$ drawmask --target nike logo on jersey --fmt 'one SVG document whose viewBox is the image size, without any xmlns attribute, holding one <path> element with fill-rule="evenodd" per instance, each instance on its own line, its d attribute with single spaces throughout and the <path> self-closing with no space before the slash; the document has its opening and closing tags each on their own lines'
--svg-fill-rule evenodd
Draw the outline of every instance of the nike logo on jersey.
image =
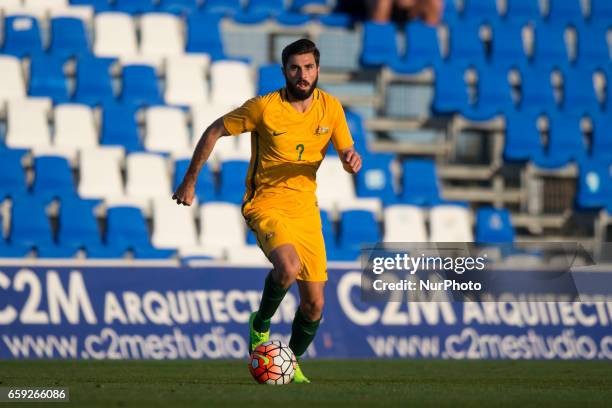
<svg viewBox="0 0 612 408">
<path fill-rule="evenodd" d="M 272 136 L 279 136 L 283 134 L 287 133 L 287 131 L 283 131 L 281 132 L 277 131 L 273 131 L 272 134 Z"/>
</svg>

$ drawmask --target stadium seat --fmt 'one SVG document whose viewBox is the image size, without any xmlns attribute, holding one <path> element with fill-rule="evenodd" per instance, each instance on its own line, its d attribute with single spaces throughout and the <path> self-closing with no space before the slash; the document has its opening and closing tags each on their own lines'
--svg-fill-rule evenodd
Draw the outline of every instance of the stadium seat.
<svg viewBox="0 0 612 408">
<path fill-rule="evenodd" d="M 203 11 L 208 14 L 219 14 L 224 15 L 231 16 L 239 12 L 242 8 L 241 0 L 207 0 L 204 4 Z"/>
<path fill-rule="evenodd" d="M 394 23 L 380 23 L 369 21 L 363 24 L 363 38 L 362 51 L 360 61 L 363 66 L 374 68 L 391 64 L 399 58 L 398 49 L 396 39 L 396 31 Z"/>
<path fill-rule="evenodd" d="M 326 246 L 331 246 L 335 247 L 338 245 L 337 238 L 332 221 L 330 220 L 329 213 L 323 210 L 320 210 L 320 215 L 322 227 L 322 231 Z"/>
<path fill-rule="evenodd" d="M 435 163 L 431 160 L 427 159 L 410 159 L 404 161 L 402 165 L 403 173 L 402 194 L 401 198 L 403 203 L 418 205 L 432 205 L 440 202 L 440 190 Z"/>
<path fill-rule="evenodd" d="M 193 132 L 192 137 L 192 146 L 195 147 L 206 128 L 212 124 L 213 122 L 233 109 L 233 107 L 221 104 L 196 104 L 191 107 L 192 121 L 192 128 Z M 217 146 L 216 146 L 212 153 L 214 156 Z"/>
<path fill-rule="evenodd" d="M 176 251 L 171 249 L 160 249 L 156 248 L 152 247 L 137 247 L 133 249 L 134 259 L 153 260 L 158 260 L 169 259 L 175 255 Z"/>
<path fill-rule="evenodd" d="M 26 8 L 42 8 L 46 10 L 66 8 L 69 4 L 69 0 L 23 0 L 23 3 Z"/>
<path fill-rule="evenodd" d="M 149 65 L 138 64 L 132 65 L 124 65 L 122 74 L 123 80 L 122 90 L 120 98 L 122 102 L 140 106 L 145 105 L 151 105 L 162 104 L 155 68 Z"/>
<path fill-rule="evenodd" d="M 27 257 L 28 253 L 30 252 L 30 248 L 26 246 L 14 245 L 7 243 L 0 242 L 0 258 L 23 258 Z"/>
<path fill-rule="evenodd" d="M 110 1 L 108 0 L 70 0 L 70 5 L 88 6 L 92 6 L 96 13 L 104 12 L 111 10 Z"/>
<path fill-rule="evenodd" d="M 271 64 L 263 65 L 259 67 L 258 84 L 258 95 L 264 95 L 271 92 L 275 91 L 285 86 L 285 79 L 282 72 L 282 66 L 276 62 Z"/>
<path fill-rule="evenodd" d="M 319 23 L 326 27 L 335 28 L 339 28 L 350 29 L 353 24 L 353 19 L 351 15 L 344 13 L 333 12 L 328 14 L 319 15 Z"/>
<path fill-rule="evenodd" d="M 98 146 L 98 133 L 93 112 L 87 105 L 77 104 L 60 104 L 55 107 L 54 112 L 54 130 L 53 147 L 75 151 L 88 148 L 93 148 Z"/>
<path fill-rule="evenodd" d="M 185 49 L 185 42 L 183 36 L 183 29 L 182 22 L 178 17 L 168 13 L 148 13 L 141 16 L 140 23 L 140 52 L 144 55 L 159 56 L 164 57 L 182 55 Z"/>
<path fill-rule="evenodd" d="M 14 197 L 23 195 L 27 193 L 26 175 L 23 167 L 21 163 L 22 157 L 24 153 L 22 150 L 0 149 L 0 202 L 2 202 L 6 196 Z"/>
<path fill-rule="evenodd" d="M 73 200 L 65 200 L 61 202 L 59 213 L 58 241 L 61 246 L 65 247 L 80 248 L 90 246 L 99 246 L 102 242 L 97 220 L 93 211 L 94 206 L 92 202 L 78 199 Z"/>
<path fill-rule="evenodd" d="M 612 3 L 607 0 L 590 0 L 590 18 L 591 22 L 598 22 L 609 23 L 612 19 Z"/>
<path fill-rule="evenodd" d="M 154 247 L 164 249 L 174 249 L 184 247 L 198 247 L 198 242 L 195 223 L 192 209 L 182 206 L 177 205 L 176 202 L 166 197 L 161 197 L 154 200 L 153 211 L 153 225 L 152 242 Z"/>
<path fill-rule="evenodd" d="M 206 76 L 210 62 L 208 56 L 204 55 L 188 54 L 178 56 L 168 57 L 166 61 L 166 83 L 164 99 L 167 104 L 174 105 L 191 106 L 204 103 L 208 101 L 209 91 Z"/>
<path fill-rule="evenodd" d="M 468 109 L 469 103 L 468 88 L 464 78 L 464 70 L 459 66 L 444 64 L 435 70 L 434 97 L 432 104 L 432 110 L 435 114 L 446 115 L 464 111 Z"/>
<path fill-rule="evenodd" d="M 171 184 L 167 165 L 164 157 L 160 155 L 148 153 L 131 153 L 126 158 L 126 171 L 127 175 L 126 182 L 126 195 L 141 204 L 143 209 L 148 207 L 148 200 L 158 197 L 167 197 L 169 200 L 172 194 L 171 189 Z"/>
<path fill-rule="evenodd" d="M 134 22 L 129 14 L 118 12 L 105 12 L 96 14 L 94 24 L 94 51 L 97 56 L 102 57 L 131 57 L 137 54 L 138 50 L 137 45 L 136 30 Z"/>
<path fill-rule="evenodd" d="M 386 207 L 384 211 L 384 242 L 404 243 L 415 242 L 428 242 L 428 236 L 425 224 L 425 217 L 424 210 L 418 206 L 398 204 Z"/>
<path fill-rule="evenodd" d="M 263 267 L 271 268 L 273 266 L 261 249 L 256 245 L 243 245 L 241 246 L 230 246 L 227 250 L 227 260 L 230 265 L 235 265 Z"/>
<path fill-rule="evenodd" d="M 146 130 L 144 146 L 149 151 L 169 153 L 183 153 L 191 151 L 191 142 L 185 113 L 179 108 L 167 106 L 154 106 L 147 109 L 145 113 Z"/>
<path fill-rule="evenodd" d="M 436 28 L 423 23 L 417 20 L 407 23 L 405 27 L 406 39 L 406 52 L 401 58 L 391 63 L 391 68 L 398 73 L 416 73 L 426 68 L 431 67 L 436 68 L 441 62 L 441 55 Z"/>
<path fill-rule="evenodd" d="M 85 249 L 87 259 L 119 259 L 123 258 L 126 252 L 124 248 L 116 246 L 108 245 L 90 245 Z"/>
<path fill-rule="evenodd" d="M 79 194 L 82 198 L 102 199 L 114 199 L 118 197 L 124 197 L 124 192 L 120 166 L 120 162 L 122 155 L 121 150 L 117 149 L 101 148 L 85 150 L 81 152 L 79 168 L 80 179 L 78 188 Z"/>
<path fill-rule="evenodd" d="M 76 83 L 76 88 L 74 98 L 76 102 L 85 104 L 93 107 L 114 100 L 114 93 L 111 80 L 110 69 L 114 60 L 107 58 L 102 58 L 89 57 L 85 58 L 79 58 L 77 62 Z"/>
<path fill-rule="evenodd" d="M 49 52 L 54 55 L 64 58 L 73 57 L 83 55 L 88 55 L 91 53 L 88 39 L 84 23 L 81 19 L 73 17 L 56 17 L 51 19 L 51 40 L 49 48 Z"/>
<path fill-rule="evenodd" d="M 249 165 L 249 161 L 233 160 L 229 160 L 221 163 L 220 181 L 219 200 L 226 201 L 235 204 L 239 204 L 242 203 L 245 190 L 245 182 Z"/>
<path fill-rule="evenodd" d="M 532 59 L 532 64 L 539 69 L 550 69 L 554 68 L 563 69 L 569 65 L 569 58 L 565 40 L 565 25 L 548 23 L 549 24 L 540 24 L 535 27 L 535 34 Z"/>
<path fill-rule="evenodd" d="M 359 152 L 365 152 L 367 149 L 366 133 L 362 117 L 357 113 L 347 109 L 345 112 L 345 117 L 354 142 L 355 149 Z M 331 145 L 328 149 L 327 154 L 336 155 L 335 149 Z"/>
<path fill-rule="evenodd" d="M 208 249 L 221 248 L 225 249 L 235 246 L 244 246 L 246 230 L 246 225 L 239 205 L 223 202 L 214 202 L 210 203 L 206 203 L 200 206 L 200 242 L 203 247 Z"/>
<path fill-rule="evenodd" d="M 589 69 L 599 68 L 607 66 L 610 62 L 610 53 L 606 37 L 608 26 L 591 24 L 587 26 L 582 26 L 578 31 L 577 57 L 576 62 L 579 67 Z"/>
<path fill-rule="evenodd" d="M 573 69 L 568 69 L 563 72 L 564 76 L 564 80 L 563 105 L 563 112 L 582 114 L 596 114 L 600 112 L 601 108 L 596 94 L 593 76 L 593 72 L 589 70 Z"/>
<path fill-rule="evenodd" d="M 255 96 L 255 85 L 252 76 L 251 70 L 248 64 L 238 61 L 222 60 L 224 61 L 216 61 L 212 63 L 210 72 L 211 78 L 211 102 L 215 104 L 221 104 L 239 106 L 247 100 Z"/>
<path fill-rule="evenodd" d="M 483 243 L 513 243 L 515 235 L 511 220 L 509 211 L 505 209 L 497 209 L 490 207 L 479 208 L 476 213 L 476 242 Z"/>
<path fill-rule="evenodd" d="M 381 199 L 385 205 L 391 205 L 396 201 L 396 197 L 393 186 L 393 176 L 391 170 L 391 165 L 394 155 L 380 153 L 378 154 L 368 154 L 367 157 L 364 157 L 362 169 L 356 174 L 356 191 L 358 197 L 376 197 Z"/>
<path fill-rule="evenodd" d="M 537 126 L 538 115 L 533 113 L 508 113 L 506 116 L 506 131 L 503 157 L 506 162 L 519 161 L 525 161 L 542 154 L 543 149 L 540 139 L 540 133 Z"/>
<path fill-rule="evenodd" d="M 491 52 L 490 63 L 495 66 L 501 68 L 522 68 L 527 67 L 528 61 L 523 44 L 522 33 L 523 25 L 511 22 L 497 23 L 493 27 L 493 35 L 491 45 Z"/>
<path fill-rule="evenodd" d="M 317 194 L 319 207 L 323 210 L 328 211 L 333 211 L 339 206 L 341 202 L 350 203 L 356 201 L 356 196 L 352 176 L 344 171 L 341 160 L 336 156 L 328 156 L 322 162 L 317 172 Z"/>
<path fill-rule="evenodd" d="M 541 20 L 541 16 L 538 1 L 530 0 L 512 0 L 506 2 L 507 8 L 505 18 L 510 21 L 522 24 L 531 23 L 536 23 Z"/>
<path fill-rule="evenodd" d="M 566 165 L 574 160 L 579 161 L 585 158 L 587 152 L 580 124 L 581 118 L 580 116 L 565 113 L 563 114 L 554 114 L 549 117 L 549 132 L 548 141 L 545 154 L 533 160 L 535 165 L 544 168 L 558 168 Z"/>
<path fill-rule="evenodd" d="M 300 26 L 306 24 L 311 20 L 311 16 L 307 14 L 303 14 L 289 11 L 291 12 L 284 12 L 276 15 L 276 23 L 283 26 L 294 27 Z"/>
<path fill-rule="evenodd" d="M 378 223 L 373 213 L 365 210 L 349 210 L 341 213 L 340 219 L 339 242 L 340 248 L 353 249 L 360 249 L 363 245 L 379 243 L 381 238 Z"/>
<path fill-rule="evenodd" d="M 8 103 L 8 109 L 7 122 L 8 128 L 5 140 L 6 145 L 13 148 L 25 148 L 48 147 L 51 145 L 51 136 L 48 124 L 47 115 L 50 107 L 48 101 L 43 101 L 27 99 L 21 100 L 14 100 Z"/>
<path fill-rule="evenodd" d="M 444 8 L 442 16 L 442 21 L 448 25 L 451 25 L 457 22 L 459 18 L 459 14 L 456 6 L 455 1 L 443 1 Z"/>
<path fill-rule="evenodd" d="M 37 247 L 36 254 L 39 259 L 60 259 L 73 258 L 78 252 L 78 248 L 68 246 L 46 245 L 42 245 Z"/>
<path fill-rule="evenodd" d="M 610 171 L 611 163 L 608 155 L 605 159 L 582 161 L 579 165 L 579 171 L 577 185 L 576 204 L 581 209 L 595 209 L 607 207 L 609 208 L 612 203 L 612 179 Z"/>
<path fill-rule="evenodd" d="M 480 22 L 493 23 L 499 20 L 499 15 L 496 1 L 486 0 L 464 0 L 464 5 L 462 13 L 462 18 L 471 20 L 475 20 Z"/>
<path fill-rule="evenodd" d="M 34 179 L 32 187 L 32 192 L 46 203 L 54 199 L 75 198 L 77 194 L 72 174 L 69 163 L 65 158 L 57 156 L 40 156 L 35 158 L 34 163 Z"/>
<path fill-rule="evenodd" d="M 591 156 L 593 159 L 601 161 L 612 156 L 612 118 L 608 115 L 598 115 L 593 118 L 592 123 L 593 127 L 592 131 L 591 146 Z"/>
<path fill-rule="evenodd" d="M 25 83 L 21 66 L 20 60 L 15 57 L 7 55 L 0 55 L 0 105 L 4 105 L 5 102 L 12 99 L 21 99 L 25 97 L 26 93 Z"/>
<path fill-rule="evenodd" d="M 187 41 L 186 50 L 190 53 L 207 53 L 213 61 L 225 58 L 223 43 L 220 30 L 220 26 L 221 16 L 217 14 L 199 13 L 195 13 L 187 16 Z M 211 2 L 206 2 L 205 9 L 209 4 Z"/>
<path fill-rule="evenodd" d="M 34 198 L 26 197 L 13 200 L 11 208 L 11 221 L 9 237 L 10 244 L 28 247 L 49 246 L 54 245 L 51 226 L 43 204 L 42 202 Z"/>
<path fill-rule="evenodd" d="M 519 106 L 522 113 L 534 113 L 538 114 L 554 112 L 558 111 L 558 107 L 556 103 L 551 80 L 551 71 L 543 69 L 530 69 L 521 70 L 521 94 Z"/>
<path fill-rule="evenodd" d="M 492 119 L 498 115 L 514 110 L 514 103 L 512 97 L 512 90 L 508 78 L 508 69 L 492 67 L 478 70 L 477 100 L 475 105 L 463 111 L 463 116 L 470 120 L 477 121 L 483 121 Z"/>
<path fill-rule="evenodd" d="M 64 67 L 65 59 L 62 57 L 58 57 L 50 55 L 40 54 L 31 57 L 30 72 L 29 95 L 36 97 L 48 97 L 52 99 L 55 104 L 69 101 L 68 88 L 68 83 L 64 73 Z"/>
<path fill-rule="evenodd" d="M 549 12 L 547 18 L 549 22 L 565 24 L 570 23 L 577 25 L 583 24 L 584 20 L 581 5 L 581 0 L 553 0 L 548 2 L 549 4 Z"/>
<path fill-rule="evenodd" d="M 199 0 L 160 0 L 157 6 L 157 9 L 162 12 L 166 12 L 171 13 L 177 15 L 186 15 L 190 14 L 194 12 L 198 9 Z"/>
<path fill-rule="evenodd" d="M 138 207 L 122 206 L 114 206 L 107 209 L 106 221 L 107 225 L 105 239 L 106 245 L 109 247 L 120 248 L 123 252 L 127 249 L 139 247 L 150 247 L 151 245 L 147 223 L 141 211 Z"/>
<path fill-rule="evenodd" d="M 200 171 L 195 188 L 195 193 L 198 200 L 202 203 L 215 200 L 217 198 L 213 173 L 212 173 L 208 164 L 205 164 Z M 175 191 L 177 189 L 187 171 L 190 161 L 189 159 L 180 159 L 175 162 L 174 180 L 173 187 Z"/>
<path fill-rule="evenodd" d="M 114 9 L 120 12 L 136 15 L 140 14 L 153 12 L 155 8 L 156 1 L 152 0 L 114 0 Z"/>
<path fill-rule="evenodd" d="M 471 214 L 469 208 L 459 205 L 445 204 L 432 207 L 430 211 L 430 240 L 433 242 L 473 242 L 473 236 L 471 224 Z"/>
<path fill-rule="evenodd" d="M 135 108 L 129 105 L 124 105 L 112 103 L 108 103 L 103 106 L 100 144 L 111 146 L 121 146 L 128 152 L 140 151 L 144 149 L 139 135 L 138 128 L 135 116 L 136 112 Z"/>
<path fill-rule="evenodd" d="M 2 53 L 15 56 L 21 58 L 35 54 L 39 54 L 43 52 L 41 36 L 41 31 L 39 27 L 39 23 L 36 17 L 28 15 L 9 15 L 4 20 L 4 31 Z"/>
<path fill-rule="evenodd" d="M 447 58 L 448 62 L 454 65 L 464 69 L 470 66 L 474 66 L 479 67 L 485 64 L 485 49 L 480 37 L 480 26 L 472 21 L 464 21 L 449 28 L 449 52 Z"/>
</svg>

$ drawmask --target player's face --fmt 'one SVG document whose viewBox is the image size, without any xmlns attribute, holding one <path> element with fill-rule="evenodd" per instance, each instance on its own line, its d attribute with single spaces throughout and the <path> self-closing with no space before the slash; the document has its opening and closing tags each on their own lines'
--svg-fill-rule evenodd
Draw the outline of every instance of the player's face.
<svg viewBox="0 0 612 408">
<path fill-rule="evenodd" d="M 292 55 L 288 60 L 284 70 L 287 91 L 297 100 L 307 100 L 312 94 L 317 85 L 318 80 L 319 68 L 312 53 L 306 54 Z"/>
</svg>

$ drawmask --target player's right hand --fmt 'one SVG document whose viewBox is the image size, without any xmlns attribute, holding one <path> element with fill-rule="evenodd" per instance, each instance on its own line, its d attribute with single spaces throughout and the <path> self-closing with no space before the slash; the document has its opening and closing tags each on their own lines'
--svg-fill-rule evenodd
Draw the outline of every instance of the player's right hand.
<svg viewBox="0 0 612 408">
<path fill-rule="evenodd" d="M 173 194 L 172 199 L 176 201 L 178 205 L 183 205 L 190 206 L 194 200 L 195 190 L 195 186 L 188 183 L 182 182 Z"/>
</svg>

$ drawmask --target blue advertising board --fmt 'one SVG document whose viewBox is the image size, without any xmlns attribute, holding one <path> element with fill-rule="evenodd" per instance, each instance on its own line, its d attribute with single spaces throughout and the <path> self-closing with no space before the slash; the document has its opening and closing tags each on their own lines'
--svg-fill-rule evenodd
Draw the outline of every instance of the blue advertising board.
<svg viewBox="0 0 612 408">
<path fill-rule="evenodd" d="M 212 267 L 198 268 L 176 267 L 84 267 L 0 266 L 0 359 L 210 359 L 247 357 L 247 324 L 249 315 L 258 305 L 266 270 L 255 268 Z M 324 317 L 315 341 L 307 353 L 308 357 L 327 358 L 546 359 L 589 359 L 612 360 L 612 303 L 603 301 L 563 302 L 521 302 L 513 301 L 480 303 L 416 302 L 366 303 L 360 297 L 361 272 L 357 269 L 330 269 Z M 293 318 L 299 299 L 295 287 L 288 294 L 273 319 L 272 336 L 288 342 Z"/>
</svg>

